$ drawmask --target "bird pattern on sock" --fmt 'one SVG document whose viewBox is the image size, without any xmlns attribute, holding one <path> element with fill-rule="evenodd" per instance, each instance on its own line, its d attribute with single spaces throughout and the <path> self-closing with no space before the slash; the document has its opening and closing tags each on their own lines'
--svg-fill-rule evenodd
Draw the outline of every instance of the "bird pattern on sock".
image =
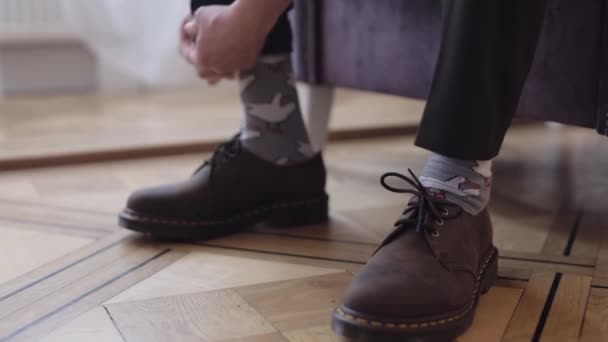
<svg viewBox="0 0 608 342">
<path fill-rule="evenodd" d="M 262 56 L 253 68 L 240 73 L 239 80 L 240 93 L 244 108 L 245 116 L 240 138 L 245 148 L 259 157 L 283 166 L 304 161 L 312 157 L 315 153 L 312 149 L 300 109 L 298 97 L 290 59 L 288 55 Z"/>
<path fill-rule="evenodd" d="M 427 161 L 420 178 L 421 183 L 427 188 L 430 193 L 439 198 L 453 202 L 462 206 L 464 210 L 473 215 L 477 214 L 487 207 L 491 193 L 492 161 L 471 161 L 454 159 L 433 153 Z"/>
</svg>

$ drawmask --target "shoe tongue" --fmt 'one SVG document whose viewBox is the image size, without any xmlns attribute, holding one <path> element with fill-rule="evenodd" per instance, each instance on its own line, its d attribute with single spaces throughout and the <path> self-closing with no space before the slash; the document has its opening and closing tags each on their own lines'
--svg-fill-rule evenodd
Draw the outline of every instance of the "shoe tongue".
<svg viewBox="0 0 608 342">
<path fill-rule="evenodd" d="M 418 198 L 415 196 L 408 201 L 408 213 L 402 214 L 399 220 L 407 220 L 411 219 L 416 220 L 418 219 Z M 400 227 L 396 226 L 394 231 L 390 233 L 387 237 L 384 242 L 387 243 L 397 238 L 401 235 L 408 234 L 410 230 L 416 230 L 416 224 L 408 223 L 403 223 L 408 225 L 405 227 Z M 417 208 L 413 210 L 410 208 Z"/>
<path fill-rule="evenodd" d="M 424 231 L 415 232 L 416 226 L 410 226 L 401 231 L 394 231 L 387 237 L 383 244 L 378 250 L 379 251 L 385 248 L 392 250 L 396 248 L 399 250 L 408 250 L 407 255 L 420 255 L 431 254 L 436 257 L 438 255 L 430 244 Z M 417 215 L 416 211 L 409 215 Z"/>
<path fill-rule="evenodd" d="M 408 206 L 411 207 L 415 207 L 417 208 L 419 204 L 419 199 L 417 196 L 413 196 L 408 202 Z M 409 217 L 417 220 L 418 218 L 418 209 L 416 209 L 406 215 Z M 429 219 L 429 213 L 427 209 L 426 215 L 421 219 L 428 221 Z M 429 222 L 425 222 L 423 223 L 427 223 Z"/>
</svg>

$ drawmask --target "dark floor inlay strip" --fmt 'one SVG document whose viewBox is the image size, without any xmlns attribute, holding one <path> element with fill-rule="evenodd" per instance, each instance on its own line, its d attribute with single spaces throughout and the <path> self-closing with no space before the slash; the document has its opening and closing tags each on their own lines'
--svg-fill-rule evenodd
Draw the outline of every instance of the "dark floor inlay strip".
<svg viewBox="0 0 608 342">
<path fill-rule="evenodd" d="M 78 208 L 38 202 L 14 199 L 0 198 L 0 203 L 5 203 L 5 204 L 21 206 L 26 207 L 37 207 L 55 210 L 57 211 L 73 213 L 80 213 L 101 216 L 115 215 L 115 213 L 108 211 L 100 211 L 92 209 Z"/>
<path fill-rule="evenodd" d="M 297 257 L 316 260 L 340 262 L 352 264 L 364 265 L 367 262 L 362 262 L 344 259 L 334 258 L 319 257 L 315 256 L 306 255 L 291 253 L 277 252 L 247 248 L 236 247 L 232 247 L 207 243 L 196 243 L 196 245 L 230 250 L 236 250 L 241 251 L 252 252 L 264 254 L 279 255 L 293 257 Z"/>
<path fill-rule="evenodd" d="M 580 263 L 563 261 L 559 261 L 545 260 L 526 257 L 508 256 L 499 256 L 499 259 L 510 260 L 530 262 L 556 265 L 567 266 L 572 266 L 588 268 L 595 268 L 595 265 L 584 264 Z"/>
<path fill-rule="evenodd" d="M 533 336 L 532 342 L 536 342 L 540 341 L 541 336 L 552 306 L 554 299 L 562 277 L 562 273 L 557 273 L 554 279 L 549 292 L 538 323 Z"/>
<path fill-rule="evenodd" d="M 316 241 L 344 243 L 374 247 L 374 248 L 378 246 L 380 242 L 376 243 L 371 243 L 359 241 L 340 239 L 309 236 L 295 234 L 267 231 L 251 231 L 251 233 L 262 235 L 268 235 L 298 239 Z"/>
<path fill-rule="evenodd" d="M 95 256 L 100 254 L 107 250 L 112 248 L 121 243 L 129 237 L 125 237 L 105 247 L 94 252 L 63 267 L 47 275 L 32 282 L 1 297 L 0 298 L 0 302 L 1 302 L 25 290 L 50 278 L 55 276 L 60 273 Z"/>
<path fill-rule="evenodd" d="M 172 249 L 166 249 L 161 252 L 128 269 L 122 273 L 112 278 L 92 289 L 88 291 L 42 316 L 34 320 L 6 336 L 0 338 L 0 342 L 5 342 L 21 334 L 32 327 L 76 303 L 103 288 L 131 273 L 145 266 L 151 262 L 170 252 Z"/>
<path fill-rule="evenodd" d="M 573 245 L 578 233 L 581 221 L 584 214 L 584 210 L 582 209 L 578 209 L 576 215 L 574 224 L 569 236 L 568 241 L 565 247 L 564 252 L 564 256 L 570 256 Z"/>
<path fill-rule="evenodd" d="M 16 223 L 28 225 L 44 226 L 48 226 L 55 227 L 62 229 L 67 229 L 71 231 L 79 231 L 96 232 L 101 235 L 115 231 L 114 227 L 110 228 L 86 227 L 62 223 L 36 220 L 19 218 L 0 216 L 0 221 Z"/>
<path fill-rule="evenodd" d="M 122 332 L 111 314 L 106 306 L 102 306 L 108 316 L 115 328 L 119 333 L 123 342 L 127 342 L 127 340 Z"/>
</svg>

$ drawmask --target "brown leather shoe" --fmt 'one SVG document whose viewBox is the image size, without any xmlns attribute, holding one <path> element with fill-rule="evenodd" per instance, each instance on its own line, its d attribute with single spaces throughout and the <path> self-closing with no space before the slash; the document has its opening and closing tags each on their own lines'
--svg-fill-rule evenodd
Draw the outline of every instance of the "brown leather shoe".
<svg viewBox="0 0 608 342">
<path fill-rule="evenodd" d="M 492 228 L 487 209 L 475 216 L 466 213 L 458 205 L 432 197 L 410 170 L 413 180 L 399 174 L 389 173 L 382 176 L 382 184 L 389 190 L 402 193 L 410 193 L 414 195 L 403 214 L 396 224 L 396 230 L 387 237 L 370 261 L 354 279 L 346 293 L 343 303 L 333 314 L 332 326 L 335 332 L 356 341 L 449 341 L 457 337 L 471 325 L 480 294 L 487 292 L 495 280 L 497 271 L 497 250 L 492 243 Z M 397 177 L 406 181 L 413 186 L 415 190 L 398 189 L 388 185 L 385 180 L 390 177 Z"/>
<path fill-rule="evenodd" d="M 320 223 L 328 219 L 328 197 L 324 191 L 326 175 L 323 160 L 320 154 L 303 163 L 291 166 L 279 166 L 261 159 L 241 147 L 240 139 L 237 136 L 230 141 L 219 146 L 211 159 L 201 166 L 190 179 L 180 183 L 136 191 L 130 196 L 126 208 L 119 215 L 119 222 L 123 227 L 162 238 L 181 239 L 197 239 L 215 237 L 233 232 L 260 222 L 283 226 Z"/>
</svg>

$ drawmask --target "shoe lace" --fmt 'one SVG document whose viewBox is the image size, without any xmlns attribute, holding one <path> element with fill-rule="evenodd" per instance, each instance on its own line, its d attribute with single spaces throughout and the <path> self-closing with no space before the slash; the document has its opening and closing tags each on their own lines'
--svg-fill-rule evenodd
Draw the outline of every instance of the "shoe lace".
<svg viewBox="0 0 608 342">
<path fill-rule="evenodd" d="M 399 173 L 393 172 L 385 173 L 381 178 L 381 183 L 384 188 L 392 192 L 410 194 L 416 197 L 416 201 L 410 201 L 398 220 L 394 223 L 396 228 L 380 245 L 376 252 L 410 227 L 416 227 L 416 232 L 419 233 L 425 230 L 428 230 L 435 234 L 437 233 L 431 226 L 426 219 L 429 216 L 437 222 L 443 224 L 443 221 L 453 219 L 459 216 L 463 211 L 462 207 L 454 203 L 438 198 L 430 193 L 422 184 L 410 168 L 408 171 L 412 178 Z M 397 178 L 406 182 L 412 188 L 402 188 L 390 186 L 386 181 L 391 178 Z M 448 210 L 449 207 L 454 210 Z"/>
<path fill-rule="evenodd" d="M 208 165 L 210 166 L 212 172 L 216 165 L 226 162 L 236 157 L 241 151 L 242 146 L 240 138 L 240 134 L 236 134 L 235 136 L 228 141 L 219 145 L 214 152 L 212 156 L 201 165 L 194 173 L 195 174 Z"/>
</svg>

